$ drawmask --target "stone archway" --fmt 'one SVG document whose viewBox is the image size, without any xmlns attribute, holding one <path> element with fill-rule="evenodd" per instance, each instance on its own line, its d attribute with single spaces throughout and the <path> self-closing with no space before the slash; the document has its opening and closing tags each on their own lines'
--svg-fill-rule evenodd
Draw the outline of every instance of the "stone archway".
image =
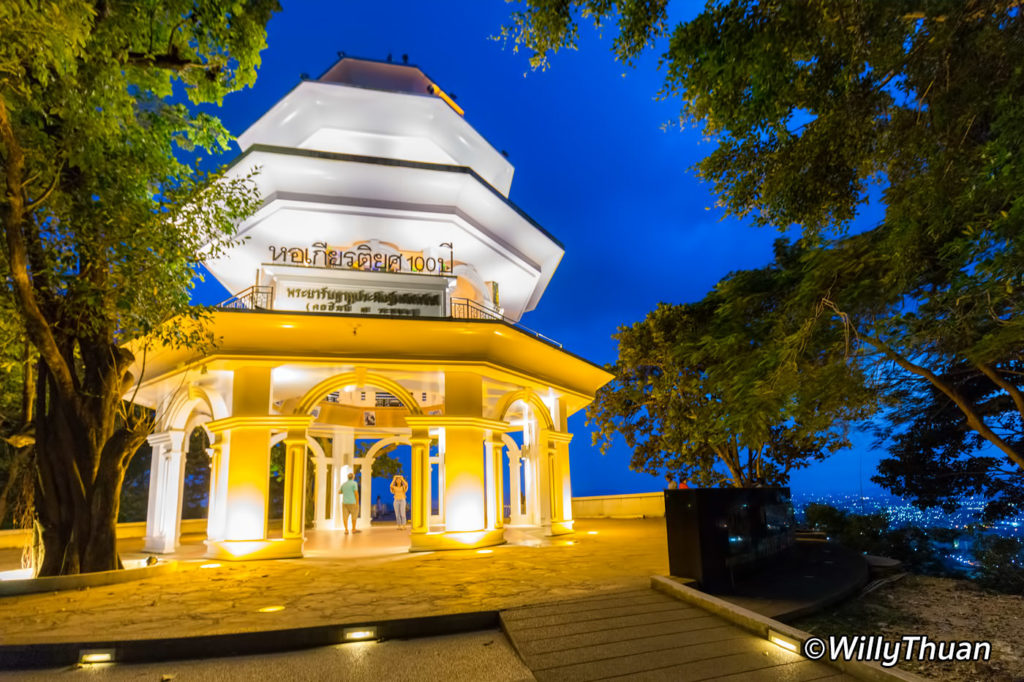
<svg viewBox="0 0 1024 682">
<path fill-rule="evenodd" d="M 550 529 L 551 535 L 572 532 L 571 504 L 571 482 L 569 476 L 568 447 L 572 435 L 559 430 L 550 409 L 534 391 L 524 388 L 507 393 L 497 402 L 494 419 L 506 420 L 509 412 L 517 402 L 524 410 L 523 444 L 521 456 L 522 467 L 510 466 L 510 487 L 514 489 L 518 486 L 524 494 L 525 502 L 522 518 L 524 523 L 531 525 L 537 524 Z"/>
<path fill-rule="evenodd" d="M 338 390 L 348 391 L 374 388 L 386 390 L 408 411 L 407 417 L 423 417 L 423 411 L 410 392 L 399 382 L 383 375 L 360 368 L 327 378 L 308 389 L 293 409 L 293 415 L 312 415 L 318 404 L 329 394 Z M 429 444 L 431 440 L 428 429 L 412 425 L 410 434 L 390 436 L 382 441 L 400 438 L 412 448 L 411 496 L 410 515 L 413 520 L 413 532 L 426 532 L 430 498 L 429 471 Z M 360 515 L 356 525 L 360 528 L 368 528 L 370 523 L 371 484 L 372 460 L 387 443 L 377 442 L 368 453 L 365 462 L 352 461 L 352 467 L 360 466 L 366 474 L 362 478 L 360 494 Z"/>
<path fill-rule="evenodd" d="M 225 418 L 229 413 L 224 400 L 220 395 L 201 386 L 191 384 L 180 389 L 172 395 L 157 412 L 156 419 L 157 428 L 148 439 L 152 452 L 144 549 L 149 552 L 168 553 L 175 551 L 179 543 L 184 489 L 187 441 L 192 430 L 213 420 Z M 207 505 L 208 526 L 216 508 L 216 485 L 211 476 Z"/>
</svg>

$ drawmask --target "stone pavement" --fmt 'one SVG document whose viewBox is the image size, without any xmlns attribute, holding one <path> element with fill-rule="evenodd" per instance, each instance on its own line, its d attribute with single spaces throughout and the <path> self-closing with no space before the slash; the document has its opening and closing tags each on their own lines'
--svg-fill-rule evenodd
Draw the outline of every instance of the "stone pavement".
<svg viewBox="0 0 1024 682">
<path fill-rule="evenodd" d="M 583 519 L 576 523 L 577 533 L 528 546 L 508 544 L 484 554 L 474 550 L 411 554 L 400 549 L 404 533 L 385 526 L 347 539 L 339 535 L 321 536 L 312 545 L 311 557 L 293 560 L 227 563 L 205 569 L 196 548 L 185 547 L 182 556 L 192 556 L 177 573 L 147 580 L 75 591 L 0 598 L 0 644 L 12 644 L 141 639 L 241 632 L 510 608 L 649 586 L 650 576 L 668 574 L 664 519 L 616 520 Z M 284 607 L 262 613 L 268 607 Z"/>
</svg>

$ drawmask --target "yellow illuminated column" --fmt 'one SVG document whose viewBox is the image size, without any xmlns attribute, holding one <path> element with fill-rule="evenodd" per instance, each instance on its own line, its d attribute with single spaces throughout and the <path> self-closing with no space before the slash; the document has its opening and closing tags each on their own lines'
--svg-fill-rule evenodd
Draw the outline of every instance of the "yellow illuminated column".
<svg viewBox="0 0 1024 682">
<path fill-rule="evenodd" d="M 207 532 L 208 540 L 223 540 L 224 516 L 224 506 L 222 501 L 226 493 L 226 480 L 224 476 L 223 453 L 228 433 L 211 435 L 211 446 L 209 450 L 211 459 L 210 466 L 210 486 L 208 499 Z"/>
<path fill-rule="evenodd" d="M 327 477 L 327 466 L 328 460 L 324 457 L 314 457 L 314 463 L 315 469 L 314 478 L 314 526 L 318 529 L 323 529 L 328 527 L 327 516 L 328 511 L 327 500 L 327 491 L 329 488 Z"/>
<path fill-rule="evenodd" d="M 359 511 L 356 523 L 357 529 L 369 529 L 371 525 L 372 468 L 373 460 L 368 458 L 364 455 L 359 463 L 360 479 L 359 506 Z"/>
<path fill-rule="evenodd" d="M 301 517 L 296 535 L 295 530 L 296 519 L 292 518 L 288 537 L 270 541 L 267 536 L 267 499 L 269 488 L 270 443 L 272 431 L 304 430 L 313 418 L 309 415 L 295 416 L 269 415 L 271 370 L 266 366 L 236 368 L 232 385 L 232 416 L 207 423 L 206 427 L 213 434 L 225 434 L 218 474 L 218 486 L 223 492 L 218 498 L 219 513 L 223 520 L 218 536 L 207 540 L 207 556 L 220 559 L 244 559 L 300 557 L 302 553 Z M 305 475 L 304 460 L 291 481 Z M 304 495 L 298 494 L 300 509 Z M 296 458 L 290 457 L 293 468 Z"/>
<path fill-rule="evenodd" d="M 487 445 L 489 451 L 487 455 L 486 469 L 487 475 L 486 497 L 488 501 L 487 512 L 487 527 L 493 529 L 502 529 L 504 525 L 503 475 L 502 456 L 504 445 L 501 432 L 492 431 Z"/>
<path fill-rule="evenodd" d="M 305 429 L 293 429 L 289 430 L 285 441 L 286 451 L 283 526 L 282 537 L 286 540 L 302 540 L 304 533 L 304 517 L 305 491 L 307 434 Z"/>
<path fill-rule="evenodd" d="M 445 453 L 444 488 L 446 532 L 484 531 L 486 525 L 485 502 L 485 459 L 483 451 L 484 431 L 482 427 L 483 392 L 481 375 L 468 372 L 448 372 L 445 376 L 445 408 L 447 418 L 444 423 Z"/>
<path fill-rule="evenodd" d="M 445 425 L 446 449 L 445 458 L 445 528 L 447 532 L 482 531 L 486 526 L 485 502 L 486 498 L 485 458 L 483 448 L 485 433 L 481 427 L 452 421 Z"/>
<path fill-rule="evenodd" d="M 481 376 L 467 372 L 450 372 L 445 374 L 445 416 L 408 416 L 405 421 L 412 429 L 444 428 L 444 531 L 440 533 L 419 532 L 412 535 L 412 550 L 443 549 L 455 549 L 488 546 L 504 542 L 503 529 L 489 528 L 486 509 L 488 500 L 486 470 L 492 461 L 490 447 L 485 456 L 484 445 L 488 438 L 488 432 L 502 432 L 510 428 L 506 422 L 482 418 L 483 390 Z M 425 457 L 420 464 L 414 457 L 414 477 L 427 478 L 429 461 Z M 422 501 L 428 506 L 429 498 Z"/>
<path fill-rule="evenodd" d="M 414 535 L 425 535 L 429 530 L 430 498 L 430 477 L 429 452 L 431 440 L 427 428 L 413 428 L 412 435 L 410 439 L 412 463 L 412 473 L 410 510 L 411 530 Z"/>
<path fill-rule="evenodd" d="M 568 445 L 572 438 L 572 434 L 545 429 L 541 429 L 539 440 L 541 445 L 539 467 L 545 473 L 542 490 L 542 495 L 549 498 L 547 506 L 542 503 L 542 510 L 550 513 L 542 523 L 546 526 L 550 526 L 550 534 L 557 535 L 572 532 L 571 495 L 571 483 L 569 467 Z"/>
</svg>

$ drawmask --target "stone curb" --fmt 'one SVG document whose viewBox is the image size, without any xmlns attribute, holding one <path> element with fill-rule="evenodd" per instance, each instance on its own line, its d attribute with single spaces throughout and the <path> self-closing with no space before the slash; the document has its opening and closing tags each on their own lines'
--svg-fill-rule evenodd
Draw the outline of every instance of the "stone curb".
<svg viewBox="0 0 1024 682">
<path fill-rule="evenodd" d="M 105 586 L 157 577 L 177 571 L 179 567 L 178 562 L 173 560 L 142 567 L 60 576 L 0 581 L 0 597 Z"/>
<path fill-rule="evenodd" d="M 173 660 L 266 654 L 342 644 L 346 642 L 345 631 L 375 629 L 374 640 L 401 639 L 444 635 L 499 628 L 499 612 L 495 610 L 380 621 L 316 626 L 300 628 L 174 638 L 115 641 L 104 641 L 0 646 L 0 669 L 50 668 L 75 665 L 80 662 L 83 650 L 104 651 L 111 653 L 110 661 L 117 663 L 147 663 Z"/>
<path fill-rule="evenodd" d="M 688 586 L 679 580 L 662 576 L 652 576 L 651 581 L 652 588 L 689 603 L 725 619 L 754 634 L 767 640 L 769 629 L 799 642 L 802 648 L 803 643 L 813 635 Z M 837 660 L 833 661 L 822 658 L 819 662 L 832 666 L 856 678 L 873 682 L 926 682 L 925 678 L 894 668 L 884 668 L 876 663 Z"/>
</svg>

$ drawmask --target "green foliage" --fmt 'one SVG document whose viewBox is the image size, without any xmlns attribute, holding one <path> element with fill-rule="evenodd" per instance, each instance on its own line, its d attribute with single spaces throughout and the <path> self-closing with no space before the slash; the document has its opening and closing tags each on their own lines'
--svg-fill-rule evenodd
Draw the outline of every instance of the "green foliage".
<svg viewBox="0 0 1024 682">
<path fill-rule="evenodd" d="M 948 397 L 933 388 L 904 394 L 889 415 L 890 424 L 880 430 L 879 441 L 888 444 L 890 457 L 881 460 L 874 480 L 898 495 L 911 497 L 919 508 L 940 507 L 948 513 L 958 508 L 965 497 L 982 495 L 986 500 L 982 521 L 989 522 L 1020 514 L 1024 507 L 1024 477 L 1004 458 L 993 452 L 988 442 L 969 425 L 965 416 Z M 974 368 L 962 363 L 942 369 L 940 376 L 973 404 L 986 420 L 1018 451 L 1024 451 L 1024 434 L 1016 408 L 1009 396 Z M 1021 378 L 1024 365 L 1015 361 L 1006 366 L 1012 373 L 1006 377 L 1008 382 L 1023 388 Z"/>
<path fill-rule="evenodd" d="M 935 541 L 946 541 L 949 534 L 942 529 L 925 529 L 910 527 L 891 529 L 888 518 L 883 514 L 855 514 L 844 512 L 825 504 L 809 503 L 805 510 L 806 523 L 809 527 L 826 532 L 831 540 L 858 552 L 897 559 L 914 572 L 932 575 L 951 575 L 944 567 Z"/>
<path fill-rule="evenodd" d="M 803 467 L 848 444 L 847 424 L 866 416 L 871 408 L 872 395 L 855 369 L 842 363 L 821 362 L 810 353 L 794 352 L 789 342 L 791 319 L 784 302 L 798 272 L 792 267 L 800 252 L 781 240 L 776 247 L 776 262 L 763 269 L 733 273 L 700 302 L 686 305 L 662 304 L 644 320 L 618 332 L 619 360 L 613 368 L 615 380 L 600 390 L 587 415 L 596 423 L 595 440 L 605 452 L 619 433 L 633 452 L 631 469 L 656 474 L 665 469 L 701 486 L 785 484 L 792 469 Z M 842 335 L 841 328 L 818 325 L 812 336 Z"/>
<path fill-rule="evenodd" d="M 796 316 L 788 339 L 792 352 L 810 352 L 824 362 L 858 364 L 892 405 L 936 390 L 963 415 L 963 422 L 983 440 L 1018 483 L 1024 474 L 1020 437 L 1024 424 L 1024 396 L 1017 380 L 1024 347 L 1024 148 L 1024 26 L 1016 2 L 864 2 L 852 0 L 802 2 L 738 0 L 711 3 L 696 17 L 667 31 L 663 3 L 528 0 L 504 31 L 509 39 L 533 52 L 535 64 L 559 47 L 573 47 L 583 18 L 600 26 L 617 18 L 620 29 L 613 48 L 620 58 L 631 58 L 666 34 L 664 95 L 680 99 L 683 119 L 695 121 L 716 144 L 696 169 L 714 188 L 727 212 L 764 226 L 799 227 L 803 249 L 786 309 Z M 873 201 L 884 207 L 884 219 L 860 233 L 850 234 L 851 223 Z M 989 384 L 989 390 L 966 394 L 949 371 L 967 368 Z M 931 485 L 905 475 L 897 485 L 923 502 L 935 500 Z M 818 336 L 817 325 L 844 325 L 847 337 Z M 949 466 L 970 467 L 977 463 L 964 455 Z M 914 463 L 927 471 L 936 457 Z M 992 411 L 991 400 L 1013 407 Z M 643 12 L 647 20 L 623 20 Z"/>
<path fill-rule="evenodd" d="M 113 536 L 120 489 L 127 462 L 149 430 L 151 415 L 123 404 L 149 345 L 164 343 L 199 348 L 212 340 L 202 324 L 203 312 L 189 309 L 189 289 L 199 260 L 222 253 L 234 243 L 235 224 L 258 207 L 260 198 L 249 178 L 229 179 L 199 170 L 199 154 L 226 151 L 230 137 L 217 119 L 191 105 L 222 100 L 225 94 L 254 83 L 267 20 L 278 7 L 276 0 L 180 0 L 39 2 L 35 0 L 11 0 L 0 4 L 0 222 L 4 237 L 0 263 L 14 326 L 21 327 L 38 356 L 39 386 L 36 415 L 37 517 L 47 549 L 40 571 L 47 574 L 118 568 Z M 185 95 L 191 104 L 174 101 L 173 94 Z"/>
<path fill-rule="evenodd" d="M 389 479 L 395 476 L 403 474 L 402 463 L 388 453 L 379 453 L 372 464 L 372 476 L 375 478 L 382 478 Z"/>
<path fill-rule="evenodd" d="M 973 550 L 978 566 L 976 573 L 976 580 L 980 585 L 989 589 L 1012 594 L 1024 594 L 1024 543 L 1017 539 L 992 536 L 986 536 L 979 539 Z"/>
</svg>

